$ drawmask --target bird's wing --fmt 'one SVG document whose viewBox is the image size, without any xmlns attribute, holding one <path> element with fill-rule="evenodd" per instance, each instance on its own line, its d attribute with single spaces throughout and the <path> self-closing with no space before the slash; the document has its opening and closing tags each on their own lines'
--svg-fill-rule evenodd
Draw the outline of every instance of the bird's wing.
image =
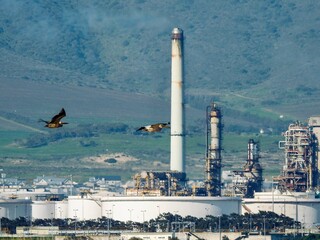
<svg viewBox="0 0 320 240">
<path fill-rule="evenodd" d="M 63 107 L 60 112 L 58 112 L 60 113 L 56 115 L 51 119 L 51 123 L 55 123 L 59 122 L 62 118 L 66 116 L 66 113 Z"/>
<path fill-rule="evenodd" d="M 140 131 L 145 129 L 144 125 L 143 127 L 141 127 L 135 131 Z"/>
</svg>

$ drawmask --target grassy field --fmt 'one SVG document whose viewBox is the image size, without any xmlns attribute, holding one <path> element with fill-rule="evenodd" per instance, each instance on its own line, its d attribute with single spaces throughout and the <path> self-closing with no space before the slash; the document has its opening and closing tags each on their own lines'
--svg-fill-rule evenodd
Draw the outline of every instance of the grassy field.
<svg viewBox="0 0 320 240">
<path fill-rule="evenodd" d="M 14 144 L 14 140 L 24 138 L 30 135 L 30 132 L 16 131 L 0 131 L 2 137 L 0 141 L 0 165 L 10 177 L 17 177 L 31 179 L 39 175 L 45 175 L 64 176 L 73 175 L 75 180 L 80 181 L 85 181 L 91 176 L 120 175 L 123 180 L 129 180 L 134 174 L 143 170 L 168 170 L 170 158 L 170 141 L 169 130 L 159 134 L 145 135 L 125 134 L 101 134 L 97 137 L 88 139 L 84 138 L 78 138 L 64 139 L 41 147 L 33 148 L 26 148 L 20 147 Z M 261 152 L 263 156 L 261 162 L 265 169 L 265 175 L 273 175 L 277 172 L 279 173 L 282 160 L 278 159 L 279 151 L 277 148 L 277 143 L 281 138 L 277 136 L 261 136 L 226 134 L 223 139 L 223 162 L 225 166 L 222 170 L 230 170 L 241 169 L 244 164 L 246 159 L 247 143 L 250 138 L 261 141 Z M 206 139 L 201 135 L 193 135 L 186 138 L 186 168 L 189 178 L 203 178 L 205 163 Z M 137 160 L 120 163 L 110 164 L 103 161 L 88 161 L 83 159 L 98 157 L 103 158 L 116 153 L 125 155 Z M 80 142 L 95 142 L 93 146 L 84 147 Z M 271 162 L 274 164 L 267 164 Z"/>
</svg>

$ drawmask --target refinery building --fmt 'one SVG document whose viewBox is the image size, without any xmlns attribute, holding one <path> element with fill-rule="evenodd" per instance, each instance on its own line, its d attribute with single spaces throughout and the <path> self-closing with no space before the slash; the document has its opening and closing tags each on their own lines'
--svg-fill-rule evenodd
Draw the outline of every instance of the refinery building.
<svg viewBox="0 0 320 240">
<path fill-rule="evenodd" d="M 319 159 L 320 117 L 310 117 L 307 125 L 297 122 L 290 124 L 284 135 L 284 140 L 279 143 L 279 147 L 284 150 L 284 158 L 283 167 L 279 176 L 273 178 L 272 188 L 266 192 L 264 188 L 263 168 L 260 163 L 259 142 L 253 139 L 248 139 L 247 158 L 242 170 L 232 171 L 229 175 L 231 180 L 226 184 L 222 185 L 222 158 L 221 154 L 222 124 L 222 115 L 221 110 L 215 102 L 208 105 L 206 113 L 206 135 L 207 139 L 204 169 L 205 175 L 202 185 L 190 185 L 185 169 L 185 143 L 186 133 L 185 126 L 183 56 L 183 31 L 178 28 L 174 28 L 171 35 L 172 53 L 171 88 L 170 168 L 166 171 L 143 171 L 134 175 L 134 186 L 125 188 L 122 194 L 106 194 L 89 190 L 72 193 L 68 192 L 67 197 L 49 192 L 42 192 L 22 190 L 16 190 L 12 192 L 8 189 L 0 189 L 0 217 L 6 217 L 12 219 L 22 216 L 28 219 L 73 218 L 80 220 L 98 219 L 103 216 L 117 220 L 142 222 L 147 221 L 167 212 L 180 215 L 184 217 L 190 215 L 200 218 L 209 215 L 217 216 L 233 214 L 256 213 L 260 211 L 272 211 L 278 214 L 283 214 L 300 222 L 307 228 L 320 221 L 320 198 L 316 198 L 319 184 Z"/>
</svg>

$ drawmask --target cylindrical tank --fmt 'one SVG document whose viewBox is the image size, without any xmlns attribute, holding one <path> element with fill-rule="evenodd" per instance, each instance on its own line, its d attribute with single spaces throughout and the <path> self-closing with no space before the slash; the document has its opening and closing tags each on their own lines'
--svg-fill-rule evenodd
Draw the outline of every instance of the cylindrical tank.
<svg viewBox="0 0 320 240">
<path fill-rule="evenodd" d="M 66 200 L 62 200 L 64 201 L 56 201 L 55 204 L 54 213 L 55 211 L 55 218 L 63 219 L 68 218 L 68 201 Z"/>
<path fill-rule="evenodd" d="M 87 220 L 101 218 L 101 199 L 93 196 L 86 195 L 84 196 L 69 196 L 68 199 L 68 218 L 75 218 L 79 220 Z"/>
<path fill-rule="evenodd" d="M 139 222 L 148 221 L 157 217 L 161 214 L 166 213 L 176 214 L 185 217 L 189 215 L 200 218 L 209 215 L 218 216 L 224 214 L 228 215 L 232 213 L 240 214 L 241 208 L 241 198 L 225 197 L 188 197 L 182 196 L 184 197 L 112 197 L 102 198 L 102 210 L 103 216 L 110 217 L 116 220 L 123 221 L 134 221 Z"/>
<path fill-rule="evenodd" d="M 51 219 L 55 218 L 55 202 L 53 201 L 33 201 L 32 206 L 32 219 Z"/>
<path fill-rule="evenodd" d="M 243 213 L 247 212 L 258 213 L 261 211 L 269 211 L 274 212 L 279 215 L 283 214 L 297 221 L 301 222 L 302 227 L 309 228 L 315 223 L 320 222 L 320 199 L 314 198 L 314 193 L 312 197 L 311 197 L 306 193 L 294 195 L 290 195 L 282 194 L 277 190 L 273 192 L 267 192 L 255 193 L 255 198 L 249 199 L 251 198 L 243 199 Z"/>
<path fill-rule="evenodd" d="M 31 213 L 31 203 L 32 203 L 30 199 L 7 199 L 5 200 L 0 200 L 0 217 L 4 217 L 12 220 L 20 217 L 24 217 L 28 219 L 30 219 Z"/>
</svg>

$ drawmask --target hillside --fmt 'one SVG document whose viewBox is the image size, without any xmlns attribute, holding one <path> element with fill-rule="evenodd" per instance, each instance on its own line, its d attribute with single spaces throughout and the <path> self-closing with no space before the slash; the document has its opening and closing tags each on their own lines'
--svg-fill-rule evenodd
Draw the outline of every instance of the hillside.
<svg viewBox="0 0 320 240">
<path fill-rule="evenodd" d="M 257 109 L 304 120 L 310 115 L 320 114 L 314 110 L 318 105 L 319 90 L 316 86 L 319 66 L 319 52 L 318 8 L 320 3 L 312 1 L 215 1 L 151 1 L 84 1 L 64 0 L 59 2 L 30 0 L 26 1 L 1 0 L 0 11 L 0 41 L 2 70 L 0 76 L 0 80 L 5 79 L 21 79 L 27 82 L 39 82 L 64 86 L 68 85 L 107 89 L 123 92 L 140 93 L 167 100 L 170 98 L 170 33 L 173 27 L 178 26 L 184 30 L 186 38 L 185 44 L 186 84 L 188 104 L 203 109 L 213 99 L 220 102 L 224 107 L 252 113 Z M 296 109 L 303 108 L 305 112 L 288 110 L 293 104 Z"/>
<path fill-rule="evenodd" d="M 170 118 L 171 34 L 173 27 L 183 28 L 185 36 L 185 75 L 188 134 L 198 136 L 192 141 L 192 162 L 202 158 L 205 127 L 205 108 L 213 101 L 217 102 L 223 112 L 224 134 L 231 134 L 226 151 L 234 152 L 230 159 L 239 159 L 239 154 L 245 153 L 247 137 L 255 136 L 262 129 L 277 138 L 292 120 L 306 121 L 310 115 L 320 115 L 320 93 L 318 83 L 320 58 L 319 49 L 320 39 L 318 10 L 320 2 L 308 1 L 199 0 L 162 0 L 110 0 L 106 1 L 66 0 L 55 1 L 47 0 L 0 0 L 0 129 L 2 134 L 0 158 L 2 166 L 9 167 L 12 160 L 23 163 L 22 174 L 32 158 L 70 160 L 69 174 L 82 155 L 100 155 L 111 143 L 112 137 L 119 140 L 113 150 L 129 151 L 142 159 L 168 161 L 166 140 L 162 148 L 143 152 L 143 144 L 138 145 L 138 149 L 132 149 L 141 139 L 131 135 L 101 136 L 91 139 L 98 144 L 83 148 L 92 140 L 74 138 L 55 142 L 43 148 L 17 150 L 16 142 L 34 138 L 41 131 L 48 132 L 36 121 L 40 118 L 48 119 L 63 107 L 67 110 L 67 119 L 70 123 L 66 131 L 76 131 L 81 124 L 102 124 L 116 123 L 125 124 L 133 131 L 135 127 L 151 122 L 166 121 Z M 241 134 L 243 151 L 230 149 L 235 147 L 233 134 Z M 61 156 L 61 146 L 72 146 L 74 153 L 64 147 L 66 157 Z M 277 152 L 271 158 L 279 164 Z M 278 148 L 274 141 L 267 149 Z M 130 144 L 120 143 L 125 137 Z M 146 138 L 144 143 L 158 138 Z"/>
</svg>

